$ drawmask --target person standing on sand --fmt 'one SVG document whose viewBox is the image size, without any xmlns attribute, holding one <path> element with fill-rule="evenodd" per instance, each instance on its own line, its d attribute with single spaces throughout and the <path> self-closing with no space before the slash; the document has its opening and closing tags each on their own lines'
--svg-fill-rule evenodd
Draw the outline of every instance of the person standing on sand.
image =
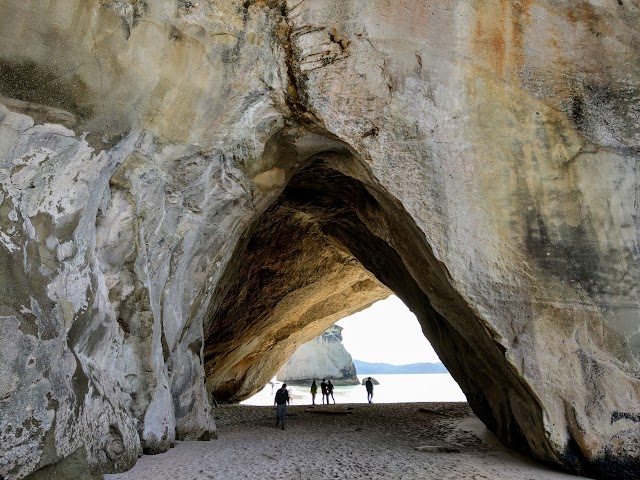
<svg viewBox="0 0 640 480">
<path fill-rule="evenodd" d="M 290 404 L 290 400 L 288 392 L 286 388 L 287 386 L 285 382 L 280 389 L 276 393 L 274 401 L 274 405 L 276 409 L 277 416 L 276 421 L 276 429 L 280 424 L 283 431 L 285 428 L 285 420 L 287 409 L 287 405 Z"/>
<path fill-rule="evenodd" d="M 372 404 L 373 393 L 373 389 L 374 389 L 371 377 L 368 377 L 368 378 L 365 383 L 366 388 L 367 392 L 367 397 L 368 403 Z"/>
<path fill-rule="evenodd" d="M 330 380 L 329 380 L 327 384 L 327 404 L 329 404 L 329 397 L 330 395 L 333 400 L 333 404 L 335 404 L 335 399 L 333 395 L 334 386 L 333 385 Z"/>
<path fill-rule="evenodd" d="M 310 391 L 312 398 L 312 405 L 315 405 L 315 397 L 317 393 L 317 385 L 315 379 L 314 379 L 311 385 Z"/>
<path fill-rule="evenodd" d="M 323 379 L 321 383 L 322 402 L 324 405 L 325 401 L 325 395 L 327 398 L 327 405 L 329 401 L 327 393 L 327 385 L 325 379 Z"/>
</svg>

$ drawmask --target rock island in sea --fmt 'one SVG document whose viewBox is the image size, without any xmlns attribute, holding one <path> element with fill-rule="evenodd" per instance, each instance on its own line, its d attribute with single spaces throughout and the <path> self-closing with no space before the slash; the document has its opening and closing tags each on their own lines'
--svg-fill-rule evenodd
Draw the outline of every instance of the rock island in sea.
<svg viewBox="0 0 640 480">
<path fill-rule="evenodd" d="M 320 335 L 299 347 L 277 374 L 277 380 L 293 384 L 301 384 L 310 383 L 315 379 L 320 381 L 324 378 L 331 380 L 334 385 L 359 385 L 355 366 L 351 356 L 342 343 L 342 327 L 334 325 Z"/>
</svg>

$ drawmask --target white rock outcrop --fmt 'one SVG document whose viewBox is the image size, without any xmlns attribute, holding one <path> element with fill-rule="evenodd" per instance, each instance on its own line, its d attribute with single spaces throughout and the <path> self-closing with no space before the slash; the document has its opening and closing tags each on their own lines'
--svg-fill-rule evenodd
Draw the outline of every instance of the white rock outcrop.
<svg viewBox="0 0 640 480">
<path fill-rule="evenodd" d="M 313 380 L 330 379 L 334 385 L 356 385 L 360 383 L 357 377 L 357 373 L 351 356 L 342 343 L 342 333 L 343 328 L 337 325 L 333 326 L 318 336 L 300 346 L 287 361 L 277 374 L 277 381 L 292 383 L 299 382 L 309 383 Z"/>
</svg>

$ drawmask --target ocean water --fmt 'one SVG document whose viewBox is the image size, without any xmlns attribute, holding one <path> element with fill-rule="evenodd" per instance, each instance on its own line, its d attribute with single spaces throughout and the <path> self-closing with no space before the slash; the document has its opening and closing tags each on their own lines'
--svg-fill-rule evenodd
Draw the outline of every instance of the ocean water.
<svg viewBox="0 0 640 480">
<path fill-rule="evenodd" d="M 435 402 L 463 402 L 467 399 L 461 390 L 450 374 L 390 374 L 370 375 L 381 383 L 374 386 L 373 403 Z M 353 386 L 334 386 L 334 395 L 336 403 L 367 403 L 367 393 L 364 385 L 355 385 Z M 281 387 L 281 382 L 276 382 L 265 386 L 261 391 L 241 403 L 249 405 L 273 405 L 276 390 Z M 288 385 L 292 404 L 311 404 L 310 384 L 306 386 Z M 316 404 L 322 403 L 322 397 L 320 391 L 320 383 L 322 379 L 317 379 L 318 393 L 316 397 Z M 361 381 L 369 375 L 357 375 Z"/>
</svg>

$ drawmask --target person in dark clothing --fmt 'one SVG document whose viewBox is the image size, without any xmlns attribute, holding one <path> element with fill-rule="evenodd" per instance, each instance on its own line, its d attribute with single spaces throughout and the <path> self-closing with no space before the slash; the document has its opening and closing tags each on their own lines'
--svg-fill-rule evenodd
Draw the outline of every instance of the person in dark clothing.
<svg viewBox="0 0 640 480">
<path fill-rule="evenodd" d="M 327 404 L 329 404 L 329 397 L 330 395 L 333 400 L 333 404 L 335 404 L 335 399 L 333 395 L 334 386 L 333 385 L 330 380 L 329 380 L 327 384 Z"/>
<path fill-rule="evenodd" d="M 315 380 L 313 380 L 311 386 L 310 391 L 312 398 L 312 404 L 315 405 L 315 399 L 317 392 L 317 385 Z"/>
<path fill-rule="evenodd" d="M 374 386 L 373 385 L 371 377 L 368 377 L 368 378 L 365 383 L 366 388 L 367 392 L 367 397 L 368 403 L 372 403 L 373 393 Z"/>
<path fill-rule="evenodd" d="M 327 385 L 325 379 L 323 379 L 321 384 L 322 402 L 324 405 L 325 401 L 325 397 L 327 397 L 327 404 L 329 403 L 327 393 Z"/>
<path fill-rule="evenodd" d="M 280 389 L 276 393 L 274 401 L 274 405 L 276 409 L 277 416 L 276 421 L 276 429 L 280 424 L 283 431 L 285 428 L 285 421 L 287 409 L 287 405 L 290 404 L 290 398 L 288 392 L 286 388 L 287 386 L 285 382 Z"/>
</svg>

